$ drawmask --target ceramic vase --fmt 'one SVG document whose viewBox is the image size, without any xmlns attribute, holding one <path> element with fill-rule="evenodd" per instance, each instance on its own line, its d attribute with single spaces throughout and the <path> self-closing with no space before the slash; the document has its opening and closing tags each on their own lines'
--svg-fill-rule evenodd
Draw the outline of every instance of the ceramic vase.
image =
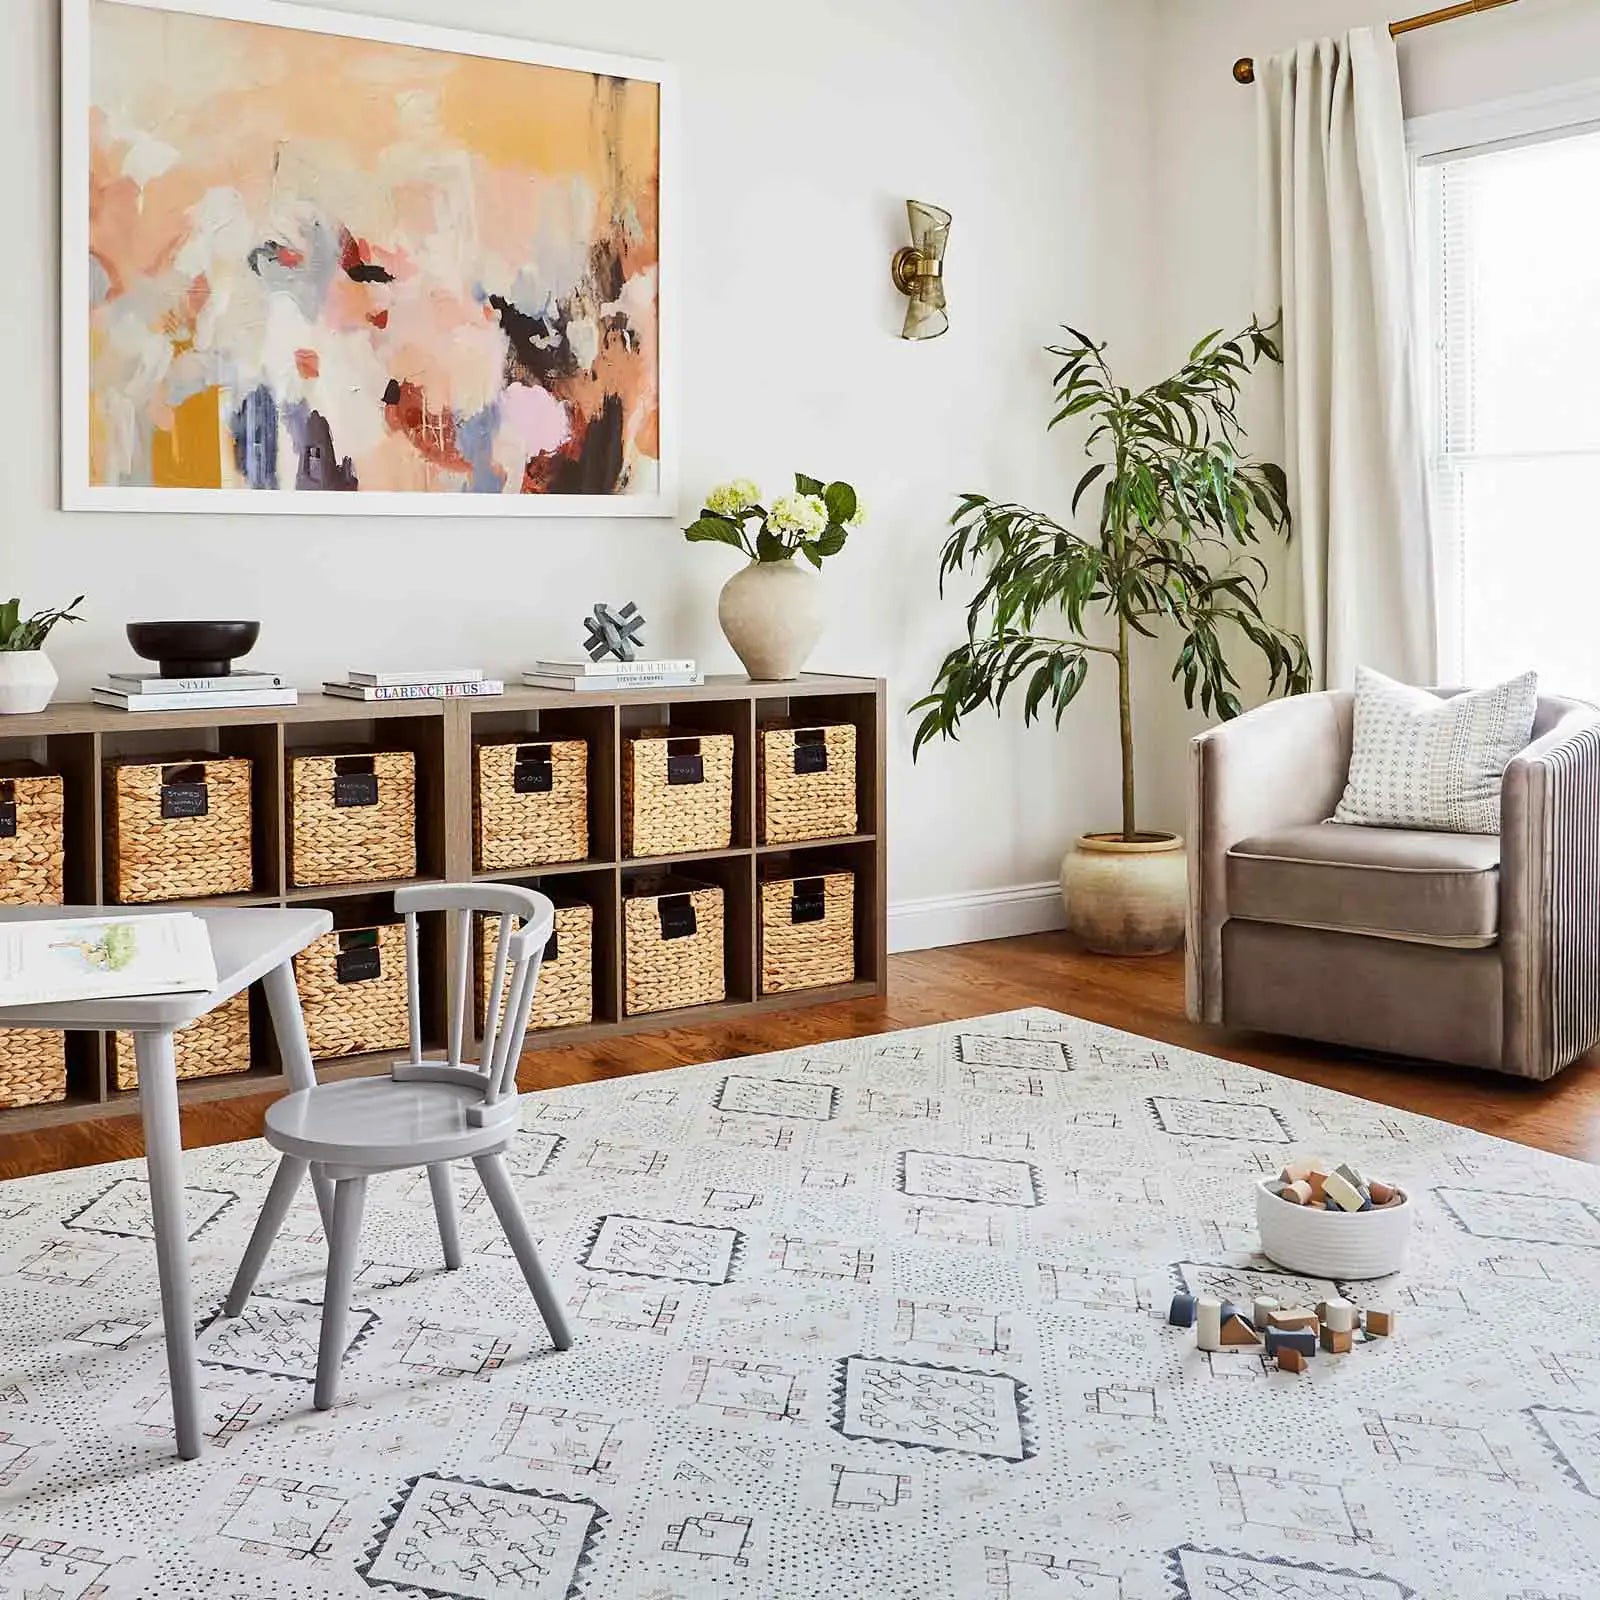
<svg viewBox="0 0 1600 1600">
<path fill-rule="evenodd" d="M 1090 952 L 1115 955 L 1161 954 L 1176 949 L 1183 943 L 1187 894 L 1187 861 L 1181 835 L 1151 832 L 1127 842 L 1118 834 L 1083 834 L 1062 861 L 1060 881 L 1069 929 Z"/>
<path fill-rule="evenodd" d="M 718 617 L 724 633 L 752 680 L 796 679 L 822 632 L 825 618 L 823 590 L 819 578 L 792 558 L 777 562 L 751 562 L 727 581 L 719 596 Z"/>
<path fill-rule="evenodd" d="M 39 712 L 47 707 L 58 685 L 58 675 L 44 650 L 0 651 L 0 715 Z"/>
</svg>

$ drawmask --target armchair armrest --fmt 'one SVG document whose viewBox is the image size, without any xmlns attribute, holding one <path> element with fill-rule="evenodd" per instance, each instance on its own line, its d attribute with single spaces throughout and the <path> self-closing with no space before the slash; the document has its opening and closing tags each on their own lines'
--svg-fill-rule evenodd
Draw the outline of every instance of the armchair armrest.
<svg viewBox="0 0 1600 1600">
<path fill-rule="evenodd" d="M 1501 945 L 1505 984 L 1503 1070 L 1534 1078 L 1549 1078 L 1600 1040 L 1600 709 L 1574 706 L 1550 730 L 1519 753 L 1507 767 L 1502 782 Z"/>
<path fill-rule="evenodd" d="M 1333 814 L 1348 774 L 1351 694 L 1338 691 L 1309 694 L 1270 702 L 1233 721 L 1210 729 L 1191 740 L 1190 788 L 1187 818 L 1189 871 L 1186 965 L 1188 1013 L 1193 1020 L 1222 1022 L 1221 929 L 1227 918 L 1225 862 L 1228 850 L 1240 840 L 1269 829 L 1320 821 Z"/>
</svg>

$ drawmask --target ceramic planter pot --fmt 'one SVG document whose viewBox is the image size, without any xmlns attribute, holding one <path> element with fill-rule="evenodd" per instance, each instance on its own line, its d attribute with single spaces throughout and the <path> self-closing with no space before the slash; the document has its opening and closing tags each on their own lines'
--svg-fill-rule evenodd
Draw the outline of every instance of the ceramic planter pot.
<svg viewBox="0 0 1600 1600">
<path fill-rule="evenodd" d="M 1187 865 L 1183 838 L 1168 832 L 1141 833 L 1135 841 L 1124 841 L 1120 834 L 1085 834 L 1063 858 L 1060 881 L 1069 929 L 1089 951 L 1114 955 L 1160 954 L 1176 949 L 1183 943 L 1187 889 Z"/>
<path fill-rule="evenodd" d="M 792 558 L 781 562 L 751 562 L 727 581 L 719 596 L 718 615 L 721 628 L 752 680 L 796 679 L 822 632 L 825 619 L 823 590 L 819 578 Z"/>
<path fill-rule="evenodd" d="M 39 712 L 47 707 L 59 683 L 58 675 L 44 650 L 27 651 L 0 651 L 0 715 Z"/>
</svg>

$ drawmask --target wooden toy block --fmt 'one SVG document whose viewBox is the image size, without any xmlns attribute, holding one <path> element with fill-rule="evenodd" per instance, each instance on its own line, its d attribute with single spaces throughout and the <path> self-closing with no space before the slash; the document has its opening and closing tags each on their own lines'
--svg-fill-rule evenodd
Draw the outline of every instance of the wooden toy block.
<svg viewBox="0 0 1600 1600">
<path fill-rule="evenodd" d="M 1168 1319 L 1169 1325 L 1186 1328 L 1194 1326 L 1196 1311 L 1196 1295 L 1179 1290 L 1172 1298 Z"/>
<path fill-rule="evenodd" d="M 1310 1328 L 1289 1330 L 1272 1328 L 1268 1330 L 1265 1339 L 1267 1354 L 1272 1355 L 1284 1348 L 1292 1348 L 1308 1358 L 1314 1355 L 1318 1344 L 1318 1334 Z"/>
<path fill-rule="evenodd" d="M 1304 1310 L 1280 1310 L 1272 1312 L 1269 1318 L 1270 1327 L 1283 1331 L 1294 1331 L 1309 1329 L 1314 1335 L 1320 1326 L 1320 1316 L 1316 1311 Z"/>
<path fill-rule="evenodd" d="M 1305 1162 L 1291 1162 L 1282 1169 L 1279 1181 L 1286 1184 L 1304 1181 L 1308 1179 L 1313 1169 L 1312 1164 Z"/>
<path fill-rule="evenodd" d="M 1277 1311 L 1279 1302 L 1275 1298 L 1268 1296 L 1256 1296 L 1253 1301 L 1249 1320 L 1258 1331 L 1264 1329 L 1273 1313 Z"/>
<path fill-rule="evenodd" d="M 1306 1356 L 1293 1346 L 1280 1346 L 1276 1352 L 1276 1362 L 1280 1370 L 1298 1373 L 1305 1371 L 1307 1361 Z"/>
<path fill-rule="evenodd" d="M 1374 1205 L 1380 1207 L 1389 1203 L 1396 1197 L 1397 1191 L 1394 1186 L 1380 1181 L 1375 1180 L 1367 1187 Z"/>
<path fill-rule="evenodd" d="M 1253 1346 L 1261 1343 L 1260 1337 L 1247 1319 L 1237 1313 L 1223 1321 L 1220 1331 L 1220 1344 L 1225 1347 Z"/>
<path fill-rule="evenodd" d="M 1282 1185 L 1276 1191 L 1278 1197 L 1296 1205 L 1307 1205 L 1311 1203 L 1312 1193 L 1310 1184 L 1304 1180 L 1298 1180 L 1294 1182 Z"/>
<path fill-rule="evenodd" d="M 1332 1202 L 1346 1212 L 1358 1212 L 1371 1205 L 1368 1195 L 1339 1172 L 1327 1175 L 1323 1185 L 1325 1199 Z"/>
<path fill-rule="evenodd" d="M 1198 1347 L 1203 1351 L 1216 1351 L 1221 1349 L 1222 1303 L 1217 1297 L 1202 1295 L 1197 1298 L 1195 1327 Z"/>
<path fill-rule="evenodd" d="M 1324 1326 L 1321 1335 L 1321 1343 L 1324 1351 L 1335 1354 L 1349 1354 L 1353 1346 L 1353 1332 L 1337 1330 Z"/>
<path fill-rule="evenodd" d="M 1325 1328 L 1340 1332 L 1353 1332 L 1357 1324 L 1357 1308 L 1349 1301 L 1341 1297 L 1331 1297 L 1323 1303 L 1323 1312 L 1321 1320 Z"/>
<path fill-rule="evenodd" d="M 1335 1173 L 1360 1191 L 1367 1193 L 1370 1189 L 1370 1184 L 1360 1170 L 1350 1163 L 1343 1163 L 1335 1169 Z"/>
<path fill-rule="evenodd" d="M 1313 1167 L 1306 1175 L 1305 1180 L 1310 1186 L 1312 1203 L 1321 1204 L 1324 1196 L 1324 1188 L 1328 1174 L 1320 1169 Z"/>
<path fill-rule="evenodd" d="M 1393 1335 L 1396 1315 L 1391 1311 L 1370 1308 L 1364 1313 L 1363 1324 L 1365 1332 L 1370 1336 L 1385 1337 Z"/>
</svg>

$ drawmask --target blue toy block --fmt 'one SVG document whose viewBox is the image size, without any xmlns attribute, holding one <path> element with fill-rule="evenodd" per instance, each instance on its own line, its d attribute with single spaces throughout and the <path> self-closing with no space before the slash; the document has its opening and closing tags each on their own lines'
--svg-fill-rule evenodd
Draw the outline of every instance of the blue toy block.
<svg viewBox="0 0 1600 1600">
<path fill-rule="evenodd" d="M 1269 1356 L 1274 1356 L 1279 1348 L 1291 1348 L 1308 1357 L 1314 1356 L 1317 1349 L 1317 1333 L 1311 1329 L 1282 1329 L 1270 1327 L 1266 1330 L 1265 1339 L 1266 1351 Z"/>
<path fill-rule="evenodd" d="M 1168 1323 L 1173 1326 L 1187 1328 L 1193 1326 L 1196 1319 L 1197 1297 L 1191 1293 L 1180 1291 L 1173 1295 L 1169 1312 Z"/>
</svg>

